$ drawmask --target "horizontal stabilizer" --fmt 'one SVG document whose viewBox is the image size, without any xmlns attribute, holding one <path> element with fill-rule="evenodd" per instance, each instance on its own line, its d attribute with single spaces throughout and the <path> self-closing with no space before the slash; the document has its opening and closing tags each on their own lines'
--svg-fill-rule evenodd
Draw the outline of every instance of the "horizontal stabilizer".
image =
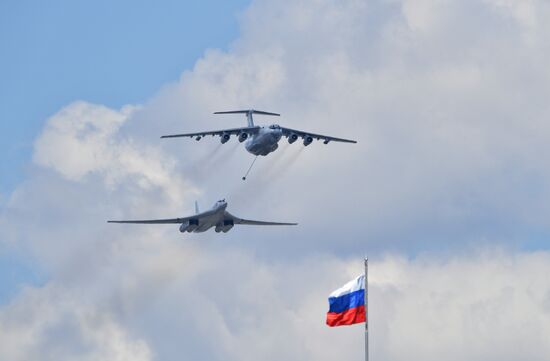
<svg viewBox="0 0 550 361">
<path fill-rule="evenodd" d="M 240 110 L 228 111 L 214 112 L 214 114 L 259 114 L 263 115 L 280 116 L 280 114 L 276 113 L 262 111 L 251 109 L 247 110 Z"/>
</svg>

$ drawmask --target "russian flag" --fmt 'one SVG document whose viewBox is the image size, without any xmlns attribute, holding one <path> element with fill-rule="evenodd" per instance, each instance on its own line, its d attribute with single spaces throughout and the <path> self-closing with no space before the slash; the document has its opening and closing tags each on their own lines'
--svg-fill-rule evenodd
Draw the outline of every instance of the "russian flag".
<svg viewBox="0 0 550 361">
<path fill-rule="evenodd" d="M 365 275 L 361 275 L 330 294 L 328 301 L 329 301 L 329 310 L 327 314 L 326 324 L 331 327 L 356 324 L 366 322 L 365 297 Z"/>
</svg>

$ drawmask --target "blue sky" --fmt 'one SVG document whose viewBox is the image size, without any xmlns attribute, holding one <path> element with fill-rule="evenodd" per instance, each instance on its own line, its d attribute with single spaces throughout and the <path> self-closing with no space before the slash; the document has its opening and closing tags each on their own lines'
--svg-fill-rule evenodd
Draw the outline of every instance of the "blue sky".
<svg viewBox="0 0 550 361">
<path fill-rule="evenodd" d="M 63 0 L 43 1 L 7 1 L 0 2 L 0 105 L 0 145 L 0 193 L 9 193 L 23 177 L 32 152 L 32 144 L 47 118 L 64 105 L 76 100 L 85 100 L 116 108 L 129 103 L 139 103 L 147 99 L 163 84 L 177 80 L 182 71 L 191 67 L 207 48 L 226 48 L 238 35 L 238 16 L 250 1 L 244 0 L 130 1 L 67 1 Z"/>
<path fill-rule="evenodd" d="M 117 108 L 125 104 L 142 103 L 164 84 L 175 81 L 184 70 L 191 68 L 207 48 L 226 48 L 239 35 L 238 16 L 250 1 L 246 0 L 222 1 L 214 0 L 170 1 L 69 1 L 55 0 L 46 2 L 36 1 L 4 1 L 0 3 L 0 77 L 0 145 L 0 194 L 8 194 L 24 179 L 33 150 L 33 143 L 48 117 L 65 105 L 76 100 L 84 100 Z M 11 298 L 21 285 L 42 283 L 46 277 L 27 256 L 0 249 L 0 304 Z"/>
</svg>

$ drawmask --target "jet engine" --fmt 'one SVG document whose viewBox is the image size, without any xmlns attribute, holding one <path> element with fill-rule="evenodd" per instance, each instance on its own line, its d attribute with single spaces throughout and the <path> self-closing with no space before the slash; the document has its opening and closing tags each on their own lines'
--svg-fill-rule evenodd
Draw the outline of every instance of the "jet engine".
<svg viewBox="0 0 550 361">
<path fill-rule="evenodd" d="M 298 135 L 294 133 L 293 133 L 288 136 L 288 143 L 291 144 L 295 142 L 298 138 Z"/>
<path fill-rule="evenodd" d="M 226 133 L 225 133 L 221 135 L 220 140 L 222 144 L 224 144 L 229 141 L 230 137 L 230 134 Z"/>
<path fill-rule="evenodd" d="M 248 133 L 243 132 L 241 133 L 240 133 L 238 137 L 238 141 L 241 143 L 245 141 L 248 137 Z"/>
<path fill-rule="evenodd" d="M 179 229 L 181 233 L 188 232 L 192 232 L 197 228 L 199 224 L 198 220 L 194 219 L 189 220 L 181 224 L 180 229 Z"/>
<path fill-rule="evenodd" d="M 311 136 L 305 136 L 303 141 L 303 145 L 306 146 L 307 146 L 312 143 L 313 139 Z"/>
<path fill-rule="evenodd" d="M 222 233 L 227 233 L 234 225 L 234 221 L 232 220 L 224 220 L 223 223 L 218 223 L 220 224 L 216 225 L 215 230 L 217 233 L 224 232 Z"/>
</svg>

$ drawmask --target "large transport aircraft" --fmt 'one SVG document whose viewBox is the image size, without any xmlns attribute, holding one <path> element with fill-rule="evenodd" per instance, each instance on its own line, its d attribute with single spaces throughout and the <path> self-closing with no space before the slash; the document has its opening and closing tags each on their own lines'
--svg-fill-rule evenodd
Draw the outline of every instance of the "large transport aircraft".
<svg viewBox="0 0 550 361">
<path fill-rule="evenodd" d="M 272 225 L 278 226 L 285 225 L 297 225 L 297 223 L 268 222 L 243 219 L 235 216 L 226 211 L 228 203 L 224 200 L 219 200 L 214 205 L 212 209 L 201 213 L 198 208 L 198 204 L 195 202 L 195 208 L 196 214 L 192 216 L 180 218 L 168 219 L 146 220 L 136 220 L 108 221 L 108 223 L 152 224 L 180 224 L 179 232 L 192 232 L 197 233 L 204 232 L 215 226 L 215 232 L 220 232 L 227 233 L 235 225 L 257 225 L 261 226 Z"/>
<path fill-rule="evenodd" d="M 213 114 L 246 114 L 248 125 L 247 127 L 225 129 L 212 131 L 167 135 L 162 136 L 161 138 L 187 137 L 194 138 L 198 141 L 202 138 L 208 135 L 219 136 L 222 144 L 227 143 L 234 134 L 240 143 L 245 142 L 245 147 L 247 151 L 256 156 L 260 155 L 265 156 L 274 151 L 278 148 L 278 143 L 284 135 L 290 144 L 296 142 L 300 137 L 303 141 L 303 145 L 307 146 L 315 140 L 322 140 L 325 145 L 331 142 L 358 143 L 354 140 L 345 139 L 287 128 L 274 124 L 267 126 L 258 126 L 254 124 L 253 118 L 253 114 L 276 116 L 280 116 L 280 114 L 251 109 L 249 110 L 243 110 L 216 112 Z"/>
</svg>

